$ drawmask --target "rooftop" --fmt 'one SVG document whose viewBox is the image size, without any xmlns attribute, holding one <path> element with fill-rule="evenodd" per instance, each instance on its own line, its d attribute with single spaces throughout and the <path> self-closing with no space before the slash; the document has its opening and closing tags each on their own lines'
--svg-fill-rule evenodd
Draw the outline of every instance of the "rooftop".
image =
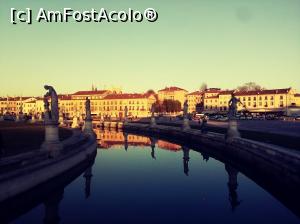
<svg viewBox="0 0 300 224">
<path fill-rule="evenodd" d="M 90 95 L 101 95 L 109 91 L 107 90 L 94 90 L 90 91 L 80 91 L 76 92 L 73 94 L 71 95 L 85 95 L 83 96 Z"/>
<path fill-rule="evenodd" d="M 128 93 L 123 93 L 121 94 L 110 94 L 104 97 L 103 99 L 135 99 L 148 98 L 150 96 L 154 94 L 146 94 L 132 93 L 134 94 Z"/>
<path fill-rule="evenodd" d="M 284 89 L 278 89 L 262 90 L 246 91 L 235 92 L 236 97 L 237 96 L 250 95 L 265 95 L 272 94 L 270 95 L 279 94 L 286 94 L 292 89 L 290 88 L 286 88 Z"/>
<path fill-rule="evenodd" d="M 200 95 L 204 92 L 198 91 L 193 92 L 186 95 Z"/>
</svg>

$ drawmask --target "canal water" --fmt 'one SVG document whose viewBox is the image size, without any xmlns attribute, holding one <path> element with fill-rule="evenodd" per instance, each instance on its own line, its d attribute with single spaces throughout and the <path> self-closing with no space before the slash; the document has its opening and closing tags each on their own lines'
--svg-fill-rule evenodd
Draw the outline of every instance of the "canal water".
<svg viewBox="0 0 300 224">
<path fill-rule="evenodd" d="M 270 194 L 229 164 L 224 164 L 212 158 L 208 155 L 168 142 L 157 139 L 132 135 L 125 136 L 120 132 L 112 132 L 106 131 L 98 134 L 99 144 L 95 161 L 88 173 L 82 174 L 65 187 L 54 207 L 45 209 L 45 203 L 41 203 L 15 219 L 12 223 L 41 223 L 46 222 L 45 213 L 52 215 L 53 220 L 60 221 L 60 223 L 188 223 L 299 223 L 299 218 Z"/>
</svg>

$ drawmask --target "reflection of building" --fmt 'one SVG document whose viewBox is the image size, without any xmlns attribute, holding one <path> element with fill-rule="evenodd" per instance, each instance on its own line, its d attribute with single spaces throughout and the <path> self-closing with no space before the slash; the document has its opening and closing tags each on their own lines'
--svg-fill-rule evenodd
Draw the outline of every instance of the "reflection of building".
<svg viewBox="0 0 300 224">
<path fill-rule="evenodd" d="M 182 107 L 186 98 L 186 94 L 189 92 L 185 90 L 178 87 L 165 87 L 167 88 L 158 91 L 158 99 L 159 101 L 168 100 L 176 100 L 180 102 L 181 104 Z"/>
<path fill-rule="evenodd" d="M 96 129 L 94 130 L 97 136 L 98 142 L 99 145 L 103 148 L 109 149 L 110 147 L 114 146 L 114 148 L 123 148 L 125 140 L 126 140 L 128 145 L 141 146 L 149 146 L 150 148 L 154 144 L 153 140 L 151 145 L 151 141 L 149 137 L 127 134 L 120 132 L 109 130 Z M 157 145 L 159 148 L 177 152 L 181 150 L 181 146 L 178 145 L 173 143 L 165 142 L 167 141 L 157 140 Z"/>
<path fill-rule="evenodd" d="M 102 148 L 106 148 L 107 149 L 113 146 L 118 146 L 121 148 L 123 148 L 123 146 L 125 139 L 123 132 L 119 132 L 113 131 L 96 129 L 95 132 L 97 136 L 99 146 L 100 144 Z M 148 137 L 134 135 L 130 135 L 130 133 L 127 137 L 128 144 L 131 145 L 146 146 L 150 146 L 150 141 Z"/>
<path fill-rule="evenodd" d="M 168 150 L 173 151 L 179 151 L 181 150 L 181 146 L 176 144 L 161 140 L 158 140 L 157 143 L 158 147 Z"/>
</svg>

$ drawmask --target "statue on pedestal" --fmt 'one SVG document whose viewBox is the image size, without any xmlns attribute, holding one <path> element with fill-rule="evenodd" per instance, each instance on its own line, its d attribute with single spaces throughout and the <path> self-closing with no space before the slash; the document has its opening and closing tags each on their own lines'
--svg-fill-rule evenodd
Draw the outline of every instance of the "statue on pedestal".
<svg viewBox="0 0 300 224">
<path fill-rule="evenodd" d="M 189 129 L 190 128 L 189 124 L 188 113 L 188 104 L 186 99 L 183 106 L 183 122 L 182 129 L 185 130 Z"/>
<path fill-rule="evenodd" d="M 183 117 L 185 118 L 189 118 L 187 117 L 188 115 L 188 104 L 186 99 L 183 106 Z"/>
<path fill-rule="evenodd" d="M 58 99 L 58 98 L 57 94 L 55 90 L 52 86 L 45 85 L 44 88 L 49 91 L 44 95 L 44 96 L 45 109 L 48 109 L 48 118 L 46 121 L 46 115 L 45 118 L 45 122 L 53 123 L 57 124 L 59 119 Z M 46 102 L 50 96 L 51 102 L 51 108 L 49 111 L 49 102 Z M 47 106 L 48 108 L 45 107 Z"/>
<path fill-rule="evenodd" d="M 87 96 L 86 98 L 85 106 L 86 114 L 86 118 L 84 119 L 89 120 L 93 119 L 91 117 L 90 99 L 89 100 Z"/>
<path fill-rule="evenodd" d="M 237 111 L 237 107 L 238 103 L 241 103 L 242 104 L 240 100 L 239 99 L 235 97 L 234 93 L 232 93 L 231 96 L 231 98 L 228 103 L 229 104 L 229 108 L 228 117 L 229 119 L 233 119 L 236 118 Z"/>
<path fill-rule="evenodd" d="M 90 101 L 87 96 L 85 104 L 85 115 L 86 113 L 84 128 L 84 133 L 85 133 L 93 137 L 97 137 L 96 136 L 93 130 L 92 118 L 91 114 Z"/>
<path fill-rule="evenodd" d="M 128 123 L 128 119 L 127 121 L 128 117 L 128 111 L 127 104 L 124 109 L 124 123 L 127 124 Z"/>
<path fill-rule="evenodd" d="M 235 94 L 233 92 L 231 98 L 229 101 L 229 106 L 228 119 L 229 119 L 227 132 L 226 137 L 226 141 L 230 143 L 235 138 L 240 136 L 238 129 L 238 125 L 236 120 L 237 108 L 238 103 L 241 103 L 241 101 L 233 95 Z"/>
<path fill-rule="evenodd" d="M 155 110 L 155 106 L 153 103 L 151 106 L 151 115 L 150 122 L 150 126 L 153 127 L 156 125 L 155 114 L 154 116 Z"/>
<path fill-rule="evenodd" d="M 44 113 L 45 135 L 45 140 L 42 146 L 42 148 L 43 148 L 49 151 L 49 157 L 53 158 L 59 155 L 60 151 L 63 147 L 63 146 L 60 142 L 59 137 L 58 124 L 59 116 L 58 101 L 58 97 L 56 93 L 56 92 L 52 86 L 45 85 L 44 88 L 49 91 L 44 95 Z M 51 107 L 50 107 L 48 99 L 50 96 L 51 102 Z"/>
</svg>

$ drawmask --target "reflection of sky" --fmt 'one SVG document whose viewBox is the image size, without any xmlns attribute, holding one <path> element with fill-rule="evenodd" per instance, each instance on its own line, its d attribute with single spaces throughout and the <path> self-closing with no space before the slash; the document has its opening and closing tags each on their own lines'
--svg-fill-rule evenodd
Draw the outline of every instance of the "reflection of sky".
<svg viewBox="0 0 300 224">
<path fill-rule="evenodd" d="M 239 172 L 238 176 L 238 197 L 242 202 L 233 213 L 228 198 L 228 177 L 223 164 L 211 158 L 206 163 L 202 158 L 201 154 L 190 150 L 189 177 L 183 173 L 183 152 L 174 153 L 156 148 L 156 160 L 151 158 L 151 148 L 142 148 L 129 146 L 128 151 L 122 150 L 99 150 L 93 169 L 91 197 L 85 200 L 84 189 L 84 179 L 81 175 L 65 189 L 64 198 L 60 206 L 61 223 L 124 223 L 128 222 L 147 223 L 199 223 L 203 222 L 228 223 L 297 223 L 297 218 L 274 198 Z M 43 216 L 41 205 L 20 219 L 23 223 L 35 219 L 42 220 Z"/>
</svg>

